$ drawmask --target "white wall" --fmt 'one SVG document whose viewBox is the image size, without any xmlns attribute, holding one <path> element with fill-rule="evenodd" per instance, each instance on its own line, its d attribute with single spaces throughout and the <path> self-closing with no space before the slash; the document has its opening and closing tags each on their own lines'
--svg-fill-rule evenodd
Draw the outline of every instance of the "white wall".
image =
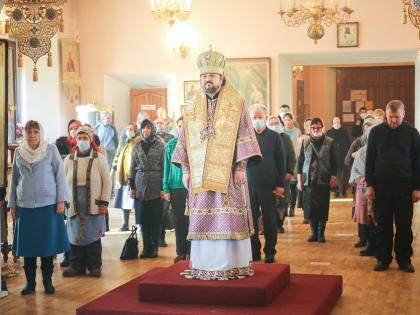
<svg viewBox="0 0 420 315">
<path fill-rule="evenodd" d="M 114 106 L 115 110 L 114 114 L 115 122 L 114 122 L 120 136 L 122 131 L 130 120 L 130 87 L 119 80 L 109 75 L 104 75 L 104 101 L 105 105 L 110 106 Z"/>
<path fill-rule="evenodd" d="M 51 49 L 53 60 L 53 67 L 47 67 L 47 56 L 41 57 L 37 64 L 38 74 L 39 78 L 38 82 L 33 82 L 33 61 L 24 55 L 24 67 L 19 69 L 21 101 L 22 117 L 22 123 L 24 124 L 29 120 L 37 120 L 43 125 L 45 133 L 45 138 L 53 142 L 60 136 L 66 134 L 66 130 L 67 126 L 63 126 L 60 122 L 60 99 L 59 92 L 60 88 L 58 54 L 58 45 L 57 36 L 54 36 L 51 41 L 52 42 Z"/>
</svg>

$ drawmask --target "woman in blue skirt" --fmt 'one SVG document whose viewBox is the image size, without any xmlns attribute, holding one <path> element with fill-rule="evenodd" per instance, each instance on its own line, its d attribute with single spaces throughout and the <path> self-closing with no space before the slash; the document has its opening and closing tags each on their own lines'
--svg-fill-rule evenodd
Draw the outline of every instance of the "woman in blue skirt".
<svg viewBox="0 0 420 315">
<path fill-rule="evenodd" d="M 95 277 L 101 277 L 102 257 L 102 252 L 101 237 L 103 237 L 106 229 L 105 218 L 108 208 L 111 191 L 111 183 L 107 161 L 103 155 L 98 153 L 99 149 L 96 145 L 94 135 L 92 131 L 89 127 L 83 126 L 78 129 L 76 134 L 77 144 L 72 153 L 64 159 L 64 164 L 67 186 L 67 195 L 69 206 L 66 211 L 67 221 L 67 232 L 71 246 L 70 263 L 70 268 L 63 272 L 63 277 L 70 277 L 85 274 L 86 268 L 90 271 L 90 276 Z"/>
<path fill-rule="evenodd" d="M 12 217 L 16 220 L 13 248 L 19 256 L 24 257 L 24 267 L 26 278 L 26 285 L 21 292 L 22 296 L 35 292 L 36 262 L 37 257 L 41 257 L 41 266 L 45 293 L 50 294 L 56 293 L 51 279 L 53 271 L 53 256 L 64 252 L 70 248 L 64 224 L 64 203 L 66 199 L 66 184 L 63 164 L 59 153 L 55 145 L 48 144 L 44 139 L 43 131 L 39 122 L 31 120 L 25 124 L 25 135 L 23 144 L 16 150 L 13 163 L 9 199 L 8 207 L 11 208 Z"/>
</svg>

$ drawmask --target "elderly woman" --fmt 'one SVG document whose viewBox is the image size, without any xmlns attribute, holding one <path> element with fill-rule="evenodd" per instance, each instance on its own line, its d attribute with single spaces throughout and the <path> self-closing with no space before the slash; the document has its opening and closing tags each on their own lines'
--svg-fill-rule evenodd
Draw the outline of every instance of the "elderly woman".
<svg viewBox="0 0 420 315">
<path fill-rule="evenodd" d="M 101 142 L 98 136 L 95 134 L 96 130 L 94 126 L 88 123 L 87 123 L 83 125 L 89 127 L 92 131 L 94 135 L 95 139 L 95 143 L 96 145 L 99 149 L 99 153 L 100 153 L 106 158 L 107 158 L 107 154 L 106 150 L 104 146 Z"/>
<path fill-rule="evenodd" d="M 67 221 L 67 231 L 71 246 L 71 250 L 70 261 L 71 267 L 63 272 L 63 277 L 71 277 L 85 273 L 86 268 L 90 271 L 90 275 L 94 277 L 101 277 L 102 253 L 101 237 L 104 236 L 105 227 L 105 215 L 106 215 L 111 192 L 111 182 L 108 171 L 107 160 L 102 154 L 98 154 L 99 150 L 96 145 L 93 132 L 89 127 L 84 126 L 79 128 L 76 135 L 77 145 L 72 153 L 64 160 L 64 166 L 67 183 L 67 191 L 68 207 L 66 211 Z"/>
<path fill-rule="evenodd" d="M 298 152 L 298 141 L 301 136 L 301 132 L 294 124 L 294 119 L 293 114 L 289 113 L 284 113 L 283 118 L 285 128 L 284 132 L 290 137 L 292 142 L 295 154 L 295 158 L 297 159 Z M 297 197 L 297 164 L 294 169 L 293 175 L 290 180 L 290 207 L 288 216 L 293 217 L 296 205 Z"/>
<path fill-rule="evenodd" d="M 66 187 L 64 169 L 60 155 L 55 145 L 50 145 L 44 138 L 42 127 L 37 121 L 29 120 L 25 126 L 25 136 L 23 144 L 16 150 L 13 163 L 8 206 L 11 210 L 12 216 L 16 221 L 13 246 L 18 256 L 24 257 L 24 267 L 26 279 L 26 286 L 22 289 L 21 294 L 26 295 L 35 292 L 36 263 L 37 257 L 41 257 L 41 266 L 45 293 L 50 294 L 56 293 L 51 279 L 53 271 L 53 256 L 69 249 L 69 242 L 65 232 L 64 217 L 64 203 L 66 199 Z"/>
<path fill-rule="evenodd" d="M 284 233 L 283 223 L 285 218 L 290 201 L 290 181 L 293 176 L 296 163 L 296 158 L 295 153 L 291 139 L 287 134 L 285 134 L 283 129 L 281 126 L 279 118 L 276 116 L 270 116 L 267 121 L 267 127 L 272 130 L 278 133 L 282 136 L 284 146 L 285 160 L 286 169 L 285 186 L 286 184 L 284 197 L 276 197 L 277 213 L 278 233 Z"/>
<path fill-rule="evenodd" d="M 353 221 L 357 222 L 359 227 L 359 237 L 361 230 L 366 231 L 365 235 L 368 247 L 364 250 L 360 251 L 360 256 L 375 256 L 376 243 L 375 236 L 375 229 L 376 223 L 374 219 L 373 206 L 372 201 L 368 200 L 366 193 L 365 167 L 366 163 L 366 153 L 369 134 L 371 130 L 376 124 L 374 124 L 368 128 L 360 138 L 362 146 L 357 152 L 354 161 L 351 171 L 351 174 L 349 182 L 351 184 L 355 184 L 357 188 L 356 192 L 355 213 L 354 211 Z"/>
<path fill-rule="evenodd" d="M 325 242 L 325 234 L 326 222 L 328 221 L 330 201 L 330 188 L 336 188 L 335 182 L 337 171 L 337 162 L 333 145 L 333 140 L 323 133 L 324 124 L 320 118 L 314 118 L 311 122 L 311 133 L 309 139 L 305 139 L 302 144 L 298 162 L 298 187 L 300 191 L 304 191 L 304 195 L 308 208 L 308 214 L 312 235 L 308 238 L 308 242 Z"/>
<path fill-rule="evenodd" d="M 145 119 L 141 124 L 141 132 L 142 140 L 135 144 L 133 151 L 130 170 L 129 179 L 131 190 L 130 195 L 139 201 L 141 210 L 140 215 L 140 222 L 143 241 L 143 250 L 139 258 L 156 258 L 158 255 L 159 237 L 161 233 L 161 229 L 163 210 L 163 200 L 164 196 L 163 191 L 164 159 L 165 148 L 163 143 L 156 138 L 156 127 L 151 120 Z"/>
<path fill-rule="evenodd" d="M 128 180 L 130 169 L 133 149 L 135 144 L 141 140 L 141 138 L 138 134 L 137 124 L 131 122 L 125 127 L 126 138 L 125 145 L 117 150 L 117 154 L 114 159 L 113 166 L 111 172 L 111 179 L 113 179 L 117 173 L 115 186 L 116 192 L 114 203 L 114 208 L 122 209 L 123 219 L 123 223 L 119 230 L 122 231 L 129 231 L 129 216 L 132 208 L 134 208 L 134 200 L 130 196 L 130 188 Z"/>
</svg>

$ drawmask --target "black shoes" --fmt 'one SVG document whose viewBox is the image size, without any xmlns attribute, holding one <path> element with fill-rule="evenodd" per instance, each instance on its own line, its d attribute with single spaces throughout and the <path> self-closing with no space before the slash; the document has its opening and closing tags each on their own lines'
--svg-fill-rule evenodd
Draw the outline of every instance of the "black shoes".
<svg viewBox="0 0 420 315">
<path fill-rule="evenodd" d="M 360 251 L 360 256 L 375 256 L 375 250 L 374 250 L 367 248 L 367 249 Z"/>
<path fill-rule="evenodd" d="M 31 294 L 35 292 L 35 288 L 36 284 L 35 282 L 27 281 L 25 286 L 21 291 L 21 295 L 27 295 Z"/>
<path fill-rule="evenodd" d="M 411 263 L 407 262 L 408 263 L 401 263 L 399 266 L 399 270 L 401 270 L 408 273 L 414 273 L 415 271 L 414 267 Z"/>
<path fill-rule="evenodd" d="M 277 232 L 282 234 L 286 232 L 285 231 L 283 227 L 281 226 L 282 227 L 278 227 Z"/>
<path fill-rule="evenodd" d="M 159 246 L 162 247 L 168 247 L 168 244 L 167 244 L 165 239 L 161 239 L 159 242 Z"/>
<path fill-rule="evenodd" d="M 69 256 L 71 255 L 67 255 L 66 252 L 63 256 L 63 258 L 61 262 L 60 261 L 60 266 L 62 267 L 66 267 L 70 266 L 70 261 Z"/>
<path fill-rule="evenodd" d="M 317 242 L 318 240 L 318 235 L 316 234 L 312 234 L 308 239 L 307 241 L 310 242 Z"/>
<path fill-rule="evenodd" d="M 140 259 L 149 258 L 150 258 L 150 251 L 148 250 L 143 250 L 141 254 L 139 256 Z"/>
<path fill-rule="evenodd" d="M 267 263 L 274 263 L 274 255 L 266 255 L 265 258 L 264 262 Z"/>
<path fill-rule="evenodd" d="M 367 246 L 367 241 L 365 240 L 360 239 L 354 246 L 355 248 L 359 248 Z"/>
<path fill-rule="evenodd" d="M 340 193 L 337 191 L 335 192 L 334 193 L 334 198 L 339 198 L 340 197 Z"/>
<path fill-rule="evenodd" d="M 389 269 L 389 264 L 386 264 L 380 261 L 374 266 L 374 271 L 384 271 Z"/>
<path fill-rule="evenodd" d="M 158 247 L 155 247 L 152 251 L 149 257 L 150 258 L 157 258 L 158 256 Z"/>
</svg>

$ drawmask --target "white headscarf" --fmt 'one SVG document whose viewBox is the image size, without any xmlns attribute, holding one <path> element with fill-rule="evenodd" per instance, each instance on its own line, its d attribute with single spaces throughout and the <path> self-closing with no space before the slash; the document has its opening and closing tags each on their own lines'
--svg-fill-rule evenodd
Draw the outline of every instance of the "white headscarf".
<svg viewBox="0 0 420 315">
<path fill-rule="evenodd" d="M 48 143 L 44 138 L 44 133 L 42 125 L 38 122 L 40 129 L 40 143 L 38 147 L 34 150 L 30 147 L 27 141 L 27 132 L 25 132 L 23 144 L 19 147 L 19 152 L 21 156 L 24 160 L 30 164 L 37 162 L 43 159 L 45 156 L 48 145 Z"/>
</svg>

